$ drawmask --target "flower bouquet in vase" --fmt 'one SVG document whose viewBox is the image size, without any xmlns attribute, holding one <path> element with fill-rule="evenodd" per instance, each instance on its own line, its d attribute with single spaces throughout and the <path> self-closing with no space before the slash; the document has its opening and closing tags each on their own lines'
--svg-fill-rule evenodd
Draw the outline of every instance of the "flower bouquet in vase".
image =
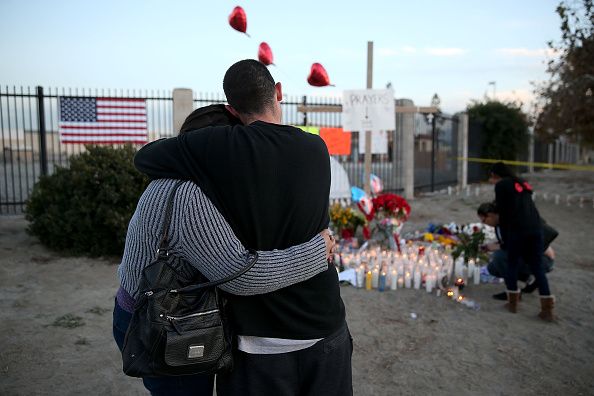
<svg viewBox="0 0 594 396">
<path fill-rule="evenodd" d="M 386 248 L 401 251 L 400 242 L 400 236 L 404 223 L 408 220 L 411 210 L 409 205 L 403 197 L 392 193 L 382 193 L 371 199 L 371 205 L 364 206 L 365 202 L 358 202 L 359 207 L 364 214 L 367 221 L 363 229 L 364 237 L 369 240 L 373 241 Z"/>
<path fill-rule="evenodd" d="M 330 206 L 330 212 L 331 228 L 339 237 L 341 244 L 355 248 L 359 246 L 355 236 L 358 228 L 366 223 L 365 217 L 359 212 L 357 210 L 350 207 L 343 207 L 341 204 L 337 203 Z"/>
</svg>

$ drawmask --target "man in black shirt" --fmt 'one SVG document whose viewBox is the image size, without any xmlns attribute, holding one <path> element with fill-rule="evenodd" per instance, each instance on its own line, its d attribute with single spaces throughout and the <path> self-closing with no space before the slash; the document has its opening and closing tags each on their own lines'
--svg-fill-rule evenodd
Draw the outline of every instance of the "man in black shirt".
<svg viewBox="0 0 594 396">
<path fill-rule="evenodd" d="M 243 125 L 205 128 L 148 144 L 139 151 L 135 159 L 136 168 L 153 178 L 171 178 L 190 179 L 198 184 L 221 212 L 243 244 L 254 249 L 282 249 L 308 240 L 329 225 L 328 207 L 330 180 L 330 168 L 327 148 L 319 137 L 282 124 L 281 106 L 282 92 L 280 83 L 275 83 L 265 66 L 256 60 L 244 60 L 232 65 L 226 73 L 223 84 L 229 105 L 228 109 L 242 121 Z M 264 295 L 242 297 L 229 295 L 230 318 L 238 335 L 238 349 L 235 354 L 235 367 L 231 373 L 217 377 L 217 393 L 225 395 L 265 395 L 312 394 L 339 395 L 352 394 L 351 361 L 352 345 L 346 322 L 335 269 L 330 265 L 328 270 L 304 282 Z"/>
</svg>

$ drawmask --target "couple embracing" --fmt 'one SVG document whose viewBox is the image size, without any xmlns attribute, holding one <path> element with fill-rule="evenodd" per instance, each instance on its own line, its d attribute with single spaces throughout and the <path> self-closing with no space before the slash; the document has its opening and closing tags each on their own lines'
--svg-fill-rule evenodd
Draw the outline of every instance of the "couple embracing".
<svg viewBox="0 0 594 396">
<path fill-rule="evenodd" d="M 129 226 L 124 255 L 118 270 L 120 281 L 114 312 L 114 336 L 120 349 L 138 296 L 138 284 L 142 271 L 153 259 L 166 198 L 179 179 L 188 180 L 176 191 L 169 233 L 172 252 L 193 266 L 211 281 L 233 274 L 245 261 L 249 249 L 258 250 L 258 262 L 242 276 L 221 286 L 228 300 L 228 315 L 237 339 L 233 353 L 234 366 L 231 372 L 216 375 L 216 389 L 218 395 L 352 395 L 351 359 L 352 340 L 345 321 L 345 310 L 340 294 L 336 271 L 327 259 L 334 242 L 328 231 L 328 204 L 330 184 L 330 168 L 327 148 L 321 138 L 281 124 L 281 83 L 275 83 L 267 68 L 256 60 L 243 60 L 232 65 L 225 74 L 223 85 L 229 106 L 208 106 L 193 112 L 182 129 L 187 131 L 173 138 L 159 140 L 142 147 L 135 159 L 135 166 L 153 180 L 142 196 Z M 144 386 L 154 395 L 212 395 L 214 380 L 213 376 L 143 377 Z"/>
</svg>

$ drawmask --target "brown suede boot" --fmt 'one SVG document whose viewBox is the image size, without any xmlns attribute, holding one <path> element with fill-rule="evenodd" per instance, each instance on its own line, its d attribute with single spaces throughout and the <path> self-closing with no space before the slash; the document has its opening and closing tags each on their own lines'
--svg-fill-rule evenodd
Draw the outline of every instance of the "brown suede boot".
<svg viewBox="0 0 594 396">
<path fill-rule="evenodd" d="M 513 291 L 507 290 L 507 293 L 508 301 L 505 305 L 506 308 L 512 313 L 517 313 L 517 309 L 518 303 L 520 300 L 521 293 L 520 290 Z"/>
<path fill-rule="evenodd" d="M 554 296 L 540 296 L 541 307 L 541 311 L 538 315 L 541 319 L 548 322 L 552 322 L 557 319 L 553 313 L 554 304 L 555 300 Z"/>
</svg>

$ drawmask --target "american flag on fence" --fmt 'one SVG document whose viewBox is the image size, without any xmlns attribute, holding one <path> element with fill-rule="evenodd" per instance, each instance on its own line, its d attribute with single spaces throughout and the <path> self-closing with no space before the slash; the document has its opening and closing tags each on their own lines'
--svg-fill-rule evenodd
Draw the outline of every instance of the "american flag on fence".
<svg viewBox="0 0 594 396">
<path fill-rule="evenodd" d="M 145 99 L 137 98 L 79 97 L 59 97 L 60 120 L 59 125 L 60 139 L 62 143 L 105 144 L 135 143 L 142 144 L 147 143 L 147 112 Z"/>
</svg>

